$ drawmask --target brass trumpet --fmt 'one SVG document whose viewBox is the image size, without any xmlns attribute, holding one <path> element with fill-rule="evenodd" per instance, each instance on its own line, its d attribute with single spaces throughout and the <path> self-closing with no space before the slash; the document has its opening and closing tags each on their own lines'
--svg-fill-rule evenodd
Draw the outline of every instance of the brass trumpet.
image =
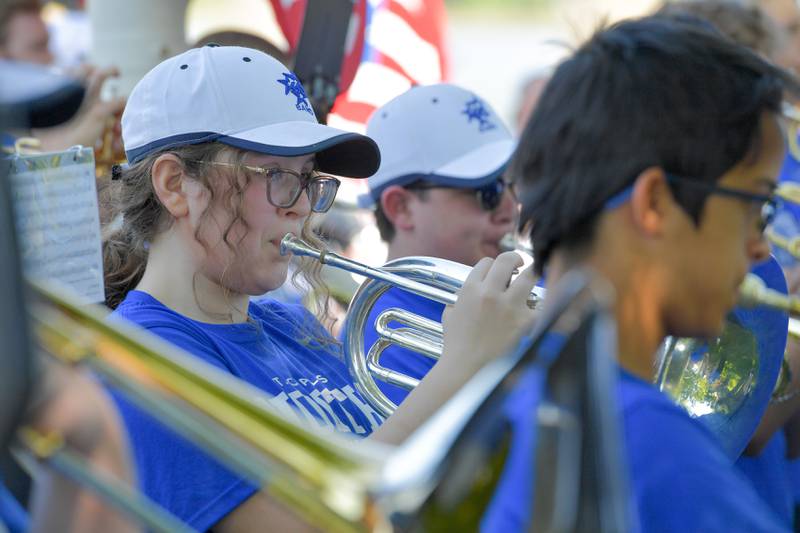
<svg viewBox="0 0 800 533">
<path fill-rule="evenodd" d="M 376 324 L 379 339 L 365 354 L 364 345 L 364 333 L 368 316 L 376 301 L 390 288 L 396 287 L 447 305 L 455 304 L 457 298 L 456 294 L 471 271 L 471 267 L 443 259 L 427 257 L 408 257 L 389 262 L 381 268 L 373 268 L 333 253 L 314 248 L 293 235 L 289 234 L 281 240 L 281 253 L 313 258 L 321 263 L 345 270 L 368 278 L 357 290 L 350 303 L 345 329 L 344 353 L 350 372 L 359 391 L 376 410 L 387 417 L 398 407 L 379 389 L 374 376 L 386 382 L 411 390 L 418 385 L 418 380 L 382 366 L 379 360 L 383 350 L 392 345 L 403 347 L 437 360 L 442 355 L 442 324 L 401 309 L 388 309 L 378 316 Z M 540 305 L 544 296 L 544 289 L 535 286 L 528 299 L 528 307 L 535 308 Z M 403 328 L 391 329 L 388 324 L 393 321 L 403 324 Z"/>
</svg>

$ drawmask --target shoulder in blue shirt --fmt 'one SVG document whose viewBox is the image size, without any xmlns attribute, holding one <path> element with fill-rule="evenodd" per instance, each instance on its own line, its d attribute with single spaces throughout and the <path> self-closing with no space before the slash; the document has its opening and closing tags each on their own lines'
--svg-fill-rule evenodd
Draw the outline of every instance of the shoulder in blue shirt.
<svg viewBox="0 0 800 533">
<path fill-rule="evenodd" d="M 711 433 L 652 385 L 622 370 L 618 383 L 618 406 L 623 422 L 625 453 L 628 464 L 631 496 L 639 522 L 639 530 L 646 532 L 766 532 L 788 530 L 759 497 L 748 482 L 727 458 Z M 519 405 L 504 412 L 515 432 L 521 431 L 528 435 L 521 438 L 515 435 L 500 485 L 482 523 L 482 531 L 526 531 L 533 498 L 533 467 L 535 431 L 529 428 L 541 391 L 518 395 L 529 400 L 524 409 Z M 542 382 L 540 378 L 521 381 L 523 387 L 540 387 Z M 521 452 L 513 450 L 516 443 L 524 448 Z"/>
</svg>

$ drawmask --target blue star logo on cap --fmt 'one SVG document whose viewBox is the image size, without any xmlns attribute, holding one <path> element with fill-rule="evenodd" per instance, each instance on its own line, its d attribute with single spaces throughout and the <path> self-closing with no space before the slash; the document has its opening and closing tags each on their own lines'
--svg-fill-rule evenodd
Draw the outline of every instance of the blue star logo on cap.
<svg viewBox="0 0 800 533">
<path fill-rule="evenodd" d="M 314 114 L 304 89 L 298 78 L 294 74 L 289 72 L 290 73 L 283 73 L 284 79 L 280 80 L 276 80 L 279 84 L 283 85 L 285 89 L 285 95 L 292 94 L 296 99 L 296 107 L 298 110 L 305 111 L 314 116 Z"/>
<path fill-rule="evenodd" d="M 469 124 L 474 120 L 477 120 L 479 124 L 479 131 L 483 132 L 496 128 L 495 124 L 490 119 L 490 114 L 485 105 L 481 100 L 474 96 L 472 99 L 467 102 L 465 108 L 462 112 L 463 114 L 467 115 Z"/>
</svg>

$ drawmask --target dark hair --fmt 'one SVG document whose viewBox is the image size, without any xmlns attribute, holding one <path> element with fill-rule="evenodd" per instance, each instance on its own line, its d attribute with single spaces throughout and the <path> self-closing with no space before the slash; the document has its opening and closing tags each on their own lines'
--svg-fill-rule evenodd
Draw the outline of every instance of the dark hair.
<svg viewBox="0 0 800 533">
<path fill-rule="evenodd" d="M 742 5 L 726 0 L 681 0 L 664 3 L 655 14 L 659 16 L 678 18 L 693 16 L 709 22 L 721 33 L 735 42 L 751 49 L 767 57 L 773 56 L 777 50 L 779 43 L 778 35 L 780 30 L 771 18 L 756 5 Z"/>
<path fill-rule="evenodd" d="M 521 138 L 512 168 L 522 199 L 521 225 L 529 224 L 537 269 L 541 272 L 556 246 L 575 251 L 591 243 L 596 220 L 608 199 L 628 187 L 644 169 L 656 166 L 675 174 L 706 182 L 717 181 L 724 173 L 758 149 L 759 125 L 763 111 L 780 112 L 784 90 L 800 93 L 799 85 L 791 76 L 756 55 L 701 24 L 658 17 L 647 17 L 619 23 L 596 33 L 556 70 Z M 690 187 L 671 186 L 677 201 L 698 224 L 706 196 Z"/>
</svg>

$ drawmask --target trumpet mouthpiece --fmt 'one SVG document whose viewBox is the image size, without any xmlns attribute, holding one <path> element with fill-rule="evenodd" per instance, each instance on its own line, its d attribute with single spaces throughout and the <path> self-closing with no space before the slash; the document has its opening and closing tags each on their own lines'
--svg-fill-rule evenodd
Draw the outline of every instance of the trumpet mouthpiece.
<svg viewBox="0 0 800 533">
<path fill-rule="evenodd" d="M 291 254 L 293 251 L 293 247 L 296 239 L 293 234 L 287 234 L 281 239 L 280 246 L 280 255 L 285 256 Z"/>
<path fill-rule="evenodd" d="M 314 248 L 309 245 L 301 239 L 293 234 L 289 233 L 282 238 L 280 245 L 280 254 L 284 256 L 291 254 L 299 257 L 302 256 L 312 257 L 321 261 L 321 251 Z"/>
</svg>

